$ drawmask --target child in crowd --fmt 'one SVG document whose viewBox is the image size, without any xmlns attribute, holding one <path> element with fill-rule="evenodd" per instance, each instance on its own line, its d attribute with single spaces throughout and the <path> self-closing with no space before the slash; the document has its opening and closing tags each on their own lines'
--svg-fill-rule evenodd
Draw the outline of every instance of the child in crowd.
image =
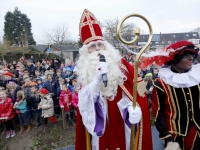
<svg viewBox="0 0 200 150">
<path fill-rule="evenodd" d="M 4 83 L 0 82 L 0 92 L 6 90 L 6 85 Z"/>
<path fill-rule="evenodd" d="M 69 88 L 72 93 L 73 91 L 74 93 L 74 88 L 76 87 L 77 81 L 78 80 L 74 79 L 70 82 L 73 84 L 69 85 Z"/>
<path fill-rule="evenodd" d="M 59 98 L 59 104 L 62 109 L 63 107 L 65 112 L 67 123 L 67 129 L 69 126 L 69 120 L 72 119 L 73 119 L 73 111 L 71 103 L 71 95 L 72 95 L 66 84 L 64 84 L 63 83 L 62 88 Z"/>
<path fill-rule="evenodd" d="M 35 76 L 33 77 L 33 81 L 36 82 L 36 79 L 40 77 L 41 79 L 41 74 L 39 69 L 36 69 L 35 72 Z"/>
<path fill-rule="evenodd" d="M 42 78 L 38 77 L 36 80 L 36 83 L 39 90 L 42 88 L 43 88 L 44 84 L 43 83 Z"/>
<path fill-rule="evenodd" d="M 147 73 L 145 76 L 145 81 L 147 82 L 146 87 L 146 91 L 148 99 L 150 109 L 151 107 L 151 100 L 153 88 L 153 86 L 152 73 Z"/>
<path fill-rule="evenodd" d="M 61 77 L 62 71 L 59 69 L 57 69 L 56 72 L 56 77 L 55 78 L 57 81 L 58 83 L 59 78 L 63 78 Z"/>
<path fill-rule="evenodd" d="M 78 107 L 78 93 L 79 89 L 76 87 L 75 86 L 74 92 L 72 94 L 72 98 L 71 102 L 74 108 L 74 112 L 75 114 L 74 115 L 76 116 L 77 109 Z M 75 122 L 75 121 L 74 120 L 74 122 Z"/>
<path fill-rule="evenodd" d="M 3 122 L 2 123 L 0 119 L 0 134 L 3 133 L 5 124 Z M 6 85 L 4 83 L 0 82 L 0 92 L 4 90 L 6 90 Z"/>
<path fill-rule="evenodd" d="M 33 119 L 32 118 L 31 113 L 32 115 L 31 104 L 30 98 L 31 92 L 31 87 L 35 85 L 36 85 L 36 83 L 31 81 L 30 77 L 26 77 L 24 80 L 25 83 L 22 87 L 25 97 L 27 104 L 27 115 L 29 120 Z"/>
<path fill-rule="evenodd" d="M 56 118 L 54 116 L 54 106 L 53 99 L 51 97 L 51 95 L 50 95 L 48 90 L 44 88 L 40 89 L 41 102 L 39 103 L 38 108 L 39 109 L 43 110 L 42 111 L 42 115 L 45 127 L 47 125 L 48 121 L 49 120 L 51 120 L 49 121 L 55 124 L 56 122 Z"/>
<path fill-rule="evenodd" d="M 38 106 L 41 101 L 40 96 L 40 92 L 39 94 L 38 87 L 35 85 L 31 87 L 31 96 L 30 94 L 31 107 L 33 115 L 36 121 L 35 128 L 38 128 L 40 126 L 41 122 L 41 109 L 38 109 Z"/>
<path fill-rule="evenodd" d="M 69 84 L 72 78 L 70 77 L 72 77 L 72 73 L 70 72 L 72 72 L 70 68 L 68 66 L 66 69 L 66 74 L 64 78 L 66 82 L 67 86 L 69 86 Z"/>
<path fill-rule="evenodd" d="M 62 85 L 63 86 L 64 83 L 65 85 L 65 82 L 63 78 L 59 78 L 58 81 L 59 87 L 58 85 L 57 91 L 57 95 L 60 95 L 62 89 L 63 89 Z"/>
<path fill-rule="evenodd" d="M 24 125 L 26 124 L 28 126 L 27 131 L 28 133 L 31 129 L 30 121 L 27 117 L 27 105 L 23 91 L 18 91 L 17 94 L 17 99 L 13 107 L 15 110 L 16 108 L 16 112 L 18 115 L 20 123 L 20 130 L 19 134 L 23 134 L 22 133 L 24 130 Z"/>
<path fill-rule="evenodd" d="M 15 116 L 13 109 L 13 104 L 12 99 L 8 97 L 8 95 L 7 91 L 3 90 L 1 91 L 0 92 L 0 121 L 5 123 L 6 127 L 6 138 L 14 137 L 15 135 L 15 128 L 12 121 Z"/>
</svg>

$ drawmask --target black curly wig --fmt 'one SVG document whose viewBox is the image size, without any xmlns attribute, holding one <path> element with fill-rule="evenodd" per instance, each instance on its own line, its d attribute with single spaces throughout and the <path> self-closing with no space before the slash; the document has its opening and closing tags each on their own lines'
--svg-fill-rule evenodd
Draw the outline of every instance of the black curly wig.
<svg viewBox="0 0 200 150">
<path fill-rule="evenodd" d="M 183 57 L 188 55 L 192 55 L 194 59 L 197 58 L 198 54 L 198 50 L 200 49 L 195 49 L 191 47 L 192 48 L 186 47 L 188 48 L 183 48 L 185 49 L 181 50 L 178 52 L 174 54 L 174 58 L 171 60 L 165 63 L 168 67 L 169 66 L 174 65 L 179 63 Z"/>
</svg>

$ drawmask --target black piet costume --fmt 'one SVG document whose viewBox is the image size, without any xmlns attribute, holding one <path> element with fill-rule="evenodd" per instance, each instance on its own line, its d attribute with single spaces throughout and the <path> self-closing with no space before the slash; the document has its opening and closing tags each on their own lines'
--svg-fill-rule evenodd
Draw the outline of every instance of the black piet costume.
<svg viewBox="0 0 200 150">
<path fill-rule="evenodd" d="M 191 65 L 191 69 L 187 70 L 184 72 L 180 73 L 174 70 L 171 66 L 176 65 L 183 59 L 189 59 L 189 55 L 192 63 L 193 58 L 197 57 L 198 50 L 194 48 L 196 47 L 190 42 L 185 41 L 181 41 L 170 45 L 167 49 L 169 55 L 165 57 L 165 61 L 162 61 L 170 67 L 160 69 L 159 74 L 160 78 L 154 83 L 154 88 L 152 94 L 152 102 L 153 114 L 155 118 L 155 123 L 156 127 L 160 134 L 160 139 L 165 140 L 165 145 L 169 149 L 168 143 L 172 143 L 177 142 L 182 150 L 200 150 L 200 64 L 195 65 Z"/>
</svg>

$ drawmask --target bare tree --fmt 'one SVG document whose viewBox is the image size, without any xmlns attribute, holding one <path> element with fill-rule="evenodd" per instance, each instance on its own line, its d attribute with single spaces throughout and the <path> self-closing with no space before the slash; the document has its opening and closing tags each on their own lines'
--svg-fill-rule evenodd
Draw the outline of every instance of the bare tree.
<svg viewBox="0 0 200 150">
<path fill-rule="evenodd" d="M 2 41 L 0 41 L 0 55 L 2 60 L 4 60 L 4 57 L 7 53 L 10 48 L 10 46 L 11 42 L 5 39 Z"/>
<path fill-rule="evenodd" d="M 104 38 L 109 42 L 115 47 L 118 47 L 119 41 L 117 37 L 117 28 L 118 24 L 120 21 L 120 19 L 118 18 L 113 18 L 115 19 L 110 19 L 106 20 L 102 23 L 101 21 L 100 24 L 100 25 L 103 29 L 104 34 Z M 123 38 L 133 35 L 135 27 L 135 25 L 131 23 L 123 23 L 122 27 L 121 28 L 121 34 Z"/>
<path fill-rule="evenodd" d="M 43 42 L 53 44 L 62 45 L 66 44 L 69 39 L 70 35 L 68 27 L 66 25 L 62 24 L 63 25 L 59 25 L 53 28 L 48 30 L 44 30 L 44 32 L 43 36 L 45 41 Z"/>
</svg>

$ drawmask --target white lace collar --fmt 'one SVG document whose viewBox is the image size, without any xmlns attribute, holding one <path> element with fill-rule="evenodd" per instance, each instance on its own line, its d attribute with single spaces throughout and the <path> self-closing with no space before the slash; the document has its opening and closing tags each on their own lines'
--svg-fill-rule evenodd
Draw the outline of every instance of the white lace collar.
<svg viewBox="0 0 200 150">
<path fill-rule="evenodd" d="M 199 84 L 200 82 L 200 64 L 196 64 L 198 65 L 193 65 L 191 69 L 191 70 L 187 71 L 189 72 L 183 73 L 176 73 L 171 71 L 171 67 L 166 68 L 162 68 L 160 69 L 158 75 L 159 73 L 160 78 L 167 84 L 177 88 L 187 87 L 191 87 Z"/>
</svg>

